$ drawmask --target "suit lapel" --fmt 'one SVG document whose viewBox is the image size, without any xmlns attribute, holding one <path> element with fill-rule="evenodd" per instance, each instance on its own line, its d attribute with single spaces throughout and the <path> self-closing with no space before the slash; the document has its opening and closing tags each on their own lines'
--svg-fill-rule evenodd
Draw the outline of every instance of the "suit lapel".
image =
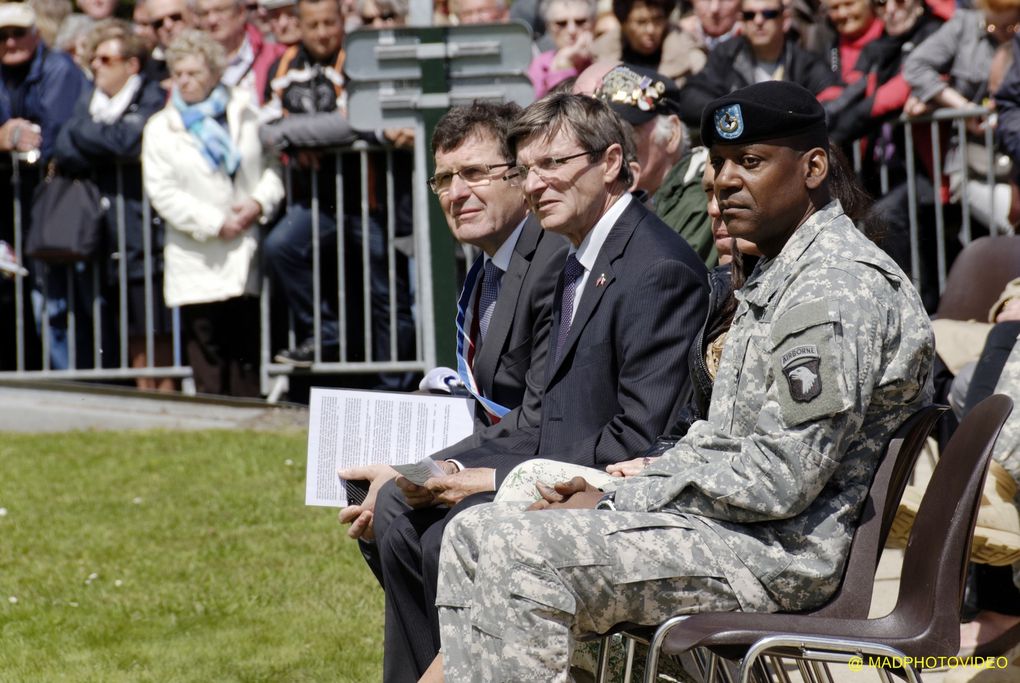
<svg viewBox="0 0 1020 683">
<path fill-rule="evenodd" d="M 499 359 L 503 352 L 514 321 L 522 287 L 529 270 L 541 233 L 541 228 L 535 219 L 529 216 L 522 229 L 515 247 L 507 270 L 502 277 L 499 293 L 484 343 L 479 354 L 475 360 L 474 373 L 480 386 L 492 387 Z"/>
<path fill-rule="evenodd" d="M 570 353 L 577 342 L 588 322 L 596 311 L 603 296 L 610 288 L 615 280 L 615 273 L 612 265 L 622 254 L 642 216 L 647 211 L 637 200 L 632 200 L 612 228 L 597 256 L 586 283 L 561 354 L 550 366 L 549 381 L 557 373 L 562 362 Z M 561 320 L 561 304 L 563 284 L 561 275 L 556 291 L 556 311 L 555 326 L 551 340 L 550 355 L 555 355 L 555 346 Z"/>
</svg>

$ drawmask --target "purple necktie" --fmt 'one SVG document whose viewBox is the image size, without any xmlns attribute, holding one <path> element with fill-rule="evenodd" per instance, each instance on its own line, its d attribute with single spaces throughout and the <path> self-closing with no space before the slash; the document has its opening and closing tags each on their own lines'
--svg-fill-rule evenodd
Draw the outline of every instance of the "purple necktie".
<svg viewBox="0 0 1020 683">
<path fill-rule="evenodd" d="M 561 304 L 560 324 L 557 339 L 555 361 L 559 361 L 570 330 L 578 281 L 585 271 L 585 270 L 573 253 L 566 260 L 563 272 L 563 288 Z"/>
</svg>

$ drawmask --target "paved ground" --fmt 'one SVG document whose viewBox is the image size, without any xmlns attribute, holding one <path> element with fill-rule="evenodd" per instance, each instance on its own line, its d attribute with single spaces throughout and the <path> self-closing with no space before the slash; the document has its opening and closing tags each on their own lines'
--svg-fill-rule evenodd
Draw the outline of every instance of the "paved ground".
<svg viewBox="0 0 1020 683">
<path fill-rule="evenodd" d="M 94 388 L 67 383 L 58 385 L 40 385 L 2 382 L 0 386 L 0 431 L 37 432 L 88 430 L 161 429 L 225 429 L 242 428 L 265 429 L 307 429 L 308 411 L 300 406 L 270 406 L 261 401 L 240 401 L 179 397 L 166 397 L 123 389 Z"/>
</svg>

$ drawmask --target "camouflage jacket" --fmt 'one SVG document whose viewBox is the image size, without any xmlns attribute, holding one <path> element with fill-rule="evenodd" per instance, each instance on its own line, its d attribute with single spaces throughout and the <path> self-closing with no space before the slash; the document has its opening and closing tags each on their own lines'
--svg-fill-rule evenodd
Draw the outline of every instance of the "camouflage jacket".
<svg viewBox="0 0 1020 683">
<path fill-rule="evenodd" d="M 897 265 L 857 230 L 834 201 L 802 223 L 777 257 L 762 260 L 738 294 L 739 306 L 726 343 L 707 420 L 695 423 L 685 438 L 638 477 L 626 480 L 616 491 L 616 505 L 619 510 L 671 512 L 702 531 L 715 553 L 731 565 L 727 576 L 744 610 L 802 610 L 822 603 L 840 583 L 845 556 L 878 459 L 893 431 L 915 410 L 932 399 L 931 370 L 934 346 L 929 320 L 914 288 Z"/>
</svg>

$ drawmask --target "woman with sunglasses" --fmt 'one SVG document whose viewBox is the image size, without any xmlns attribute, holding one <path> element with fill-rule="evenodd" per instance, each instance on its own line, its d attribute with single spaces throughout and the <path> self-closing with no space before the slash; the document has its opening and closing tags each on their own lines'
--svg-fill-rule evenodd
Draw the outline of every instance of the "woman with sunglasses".
<svg viewBox="0 0 1020 683">
<path fill-rule="evenodd" d="M 593 29 L 595 24 L 596 4 L 594 0 L 543 0 L 539 8 L 548 33 L 556 47 L 536 55 L 529 68 L 528 74 L 534 86 L 536 98 L 540 98 L 561 82 L 576 76 L 592 62 Z"/>
<path fill-rule="evenodd" d="M 105 243 L 109 254 L 115 254 L 126 263 L 127 285 L 127 319 L 119 322 L 128 329 L 129 356 L 132 367 L 146 367 L 146 308 L 152 311 L 154 351 L 153 365 L 160 366 L 171 365 L 169 313 L 162 301 L 162 229 L 153 225 L 151 301 L 146 301 L 141 170 L 139 161 L 144 123 L 165 105 L 166 94 L 157 83 L 141 74 L 147 55 L 147 46 L 126 21 L 111 19 L 100 22 L 86 35 L 83 62 L 88 65 L 93 76 L 93 87 L 87 88 L 78 101 L 71 117 L 61 130 L 55 145 L 54 160 L 60 174 L 93 178 L 107 207 Z M 109 310 L 118 310 L 119 260 L 107 258 L 104 276 L 111 293 L 108 298 Z M 170 379 L 139 378 L 136 383 L 139 388 L 172 391 L 175 383 Z M 120 244 L 116 197 L 123 197 L 124 244 Z"/>
</svg>

